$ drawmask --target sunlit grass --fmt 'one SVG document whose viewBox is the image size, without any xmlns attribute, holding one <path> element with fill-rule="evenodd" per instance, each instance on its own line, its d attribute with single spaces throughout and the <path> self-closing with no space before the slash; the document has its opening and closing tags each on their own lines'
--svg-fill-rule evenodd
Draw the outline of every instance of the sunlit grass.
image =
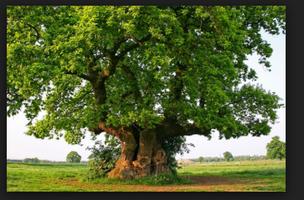
<svg viewBox="0 0 304 200">
<path fill-rule="evenodd" d="M 178 170 L 178 177 L 171 176 L 155 177 L 148 177 L 136 180 L 115 180 L 104 178 L 97 179 L 92 181 L 86 178 L 88 169 L 86 165 L 80 164 L 34 164 L 12 163 L 7 163 L 7 190 L 10 191 L 214 191 L 285 191 L 285 161 L 271 160 L 262 160 L 260 161 L 241 161 L 210 163 L 202 163 L 187 165 Z"/>
</svg>

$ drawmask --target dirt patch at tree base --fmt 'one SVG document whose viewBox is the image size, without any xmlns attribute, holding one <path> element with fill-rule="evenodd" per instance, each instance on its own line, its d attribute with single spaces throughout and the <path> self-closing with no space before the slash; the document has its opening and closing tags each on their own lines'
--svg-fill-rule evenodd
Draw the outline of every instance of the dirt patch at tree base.
<svg viewBox="0 0 304 200">
<path fill-rule="evenodd" d="M 225 191 L 229 192 L 248 191 L 258 191 L 253 188 L 257 186 L 261 187 L 264 185 L 264 181 L 260 180 L 251 180 L 245 179 L 231 178 L 211 176 L 192 176 L 188 178 L 193 182 L 192 184 L 174 185 L 153 186 L 149 185 L 138 185 L 116 184 L 108 184 L 94 183 L 82 182 L 76 179 L 62 180 L 55 181 L 57 185 L 58 184 L 63 185 L 79 189 L 80 192 L 84 190 L 88 191 L 98 191 L 121 192 L 184 192 L 196 191 L 214 192 L 218 192 Z"/>
</svg>

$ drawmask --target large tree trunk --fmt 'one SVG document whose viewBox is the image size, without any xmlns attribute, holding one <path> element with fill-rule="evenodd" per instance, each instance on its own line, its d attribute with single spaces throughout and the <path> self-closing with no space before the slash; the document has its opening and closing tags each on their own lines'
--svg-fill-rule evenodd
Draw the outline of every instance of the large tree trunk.
<svg viewBox="0 0 304 200">
<path fill-rule="evenodd" d="M 166 154 L 161 146 L 161 142 L 154 131 L 148 130 L 142 132 L 138 135 L 130 133 L 124 135 L 120 137 L 122 148 L 122 152 L 120 157 L 116 164 L 115 168 L 109 172 L 108 177 L 111 178 L 120 178 L 122 179 L 135 178 L 164 173 L 168 173 L 169 171 Z"/>
<path fill-rule="evenodd" d="M 146 129 L 142 131 L 135 131 L 130 128 L 116 128 L 106 127 L 105 122 L 100 122 L 97 132 L 101 132 L 103 131 L 118 138 L 121 142 L 122 153 L 113 170 L 109 172 L 108 177 L 113 178 L 119 178 L 123 179 L 130 178 L 134 178 L 171 172 L 169 171 L 167 155 L 162 146 L 162 140 L 163 140 L 169 137 L 174 137 L 186 135 L 200 134 L 201 135 L 206 135 L 212 131 L 208 129 L 204 130 L 198 128 L 192 125 L 187 126 L 186 128 L 181 126 L 173 119 L 166 119 L 154 129 Z"/>
</svg>

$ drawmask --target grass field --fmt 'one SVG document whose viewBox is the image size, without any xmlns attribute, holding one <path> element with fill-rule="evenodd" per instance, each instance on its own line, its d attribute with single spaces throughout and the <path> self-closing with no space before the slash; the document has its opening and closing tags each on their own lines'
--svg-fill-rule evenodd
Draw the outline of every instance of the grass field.
<svg viewBox="0 0 304 200">
<path fill-rule="evenodd" d="M 262 160 L 258 161 L 242 161 L 210 163 L 192 164 L 185 166 L 178 170 L 178 174 L 181 180 L 170 184 L 157 184 L 162 182 L 153 183 L 151 178 L 136 180 L 123 181 L 119 180 L 100 179 L 92 181 L 86 180 L 86 174 L 88 169 L 86 165 L 80 164 L 34 164 L 12 163 L 7 164 L 7 192 L 20 191 L 75 191 L 79 192 L 86 191 L 126 191 L 130 192 L 137 191 L 155 191 L 159 192 L 166 191 L 178 191 L 217 192 L 229 191 L 272 192 L 285 192 L 285 161 L 273 160 Z"/>
</svg>

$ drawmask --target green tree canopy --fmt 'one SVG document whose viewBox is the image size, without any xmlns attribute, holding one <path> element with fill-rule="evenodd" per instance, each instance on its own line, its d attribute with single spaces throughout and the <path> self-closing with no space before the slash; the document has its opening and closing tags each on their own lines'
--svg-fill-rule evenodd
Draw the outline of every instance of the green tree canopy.
<svg viewBox="0 0 304 200">
<path fill-rule="evenodd" d="M 279 160 L 286 158 L 286 146 L 284 142 L 280 141 L 280 138 L 277 136 L 271 138 L 273 139 L 268 143 L 266 147 L 267 149 L 267 157 L 271 159 L 281 159 Z"/>
<path fill-rule="evenodd" d="M 200 163 L 204 161 L 204 157 L 200 156 L 197 160 L 199 161 L 197 162 L 201 162 Z"/>
<path fill-rule="evenodd" d="M 81 157 L 76 151 L 72 151 L 68 153 L 66 157 L 66 161 L 72 163 L 80 163 L 81 159 Z"/>
<path fill-rule="evenodd" d="M 233 161 L 234 159 L 233 155 L 231 154 L 232 153 L 227 151 L 223 153 L 223 154 L 225 161 Z"/>
<path fill-rule="evenodd" d="M 259 62 L 270 70 L 269 58 L 272 52 L 271 45 L 261 37 L 261 30 L 274 34 L 279 34 L 281 30 L 285 31 L 285 6 L 248 6 L 228 7 L 179 6 L 173 7 L 149 6 L 9 6 L 7 12 L 7 112 L 9 117 L 23 110 L 29 122 L 28 134 L 40 138 L 64 137 L 69 144 L 78 144 L 88 130 L 94 135 L 104 132 L 114 135 L 126 144 L 137 143 L 128 147 L 121 147 L 133 151 L 139 145 L 138 138 L 143 138 L 150 133 L 157 138 L 156 144 L 168 144 L 170 138 L 196 134 L 210 137 L 214 130 L 218 130 L 221 138 L 235 138 L 248 135 L 258 136 L 270 133 L 270 125 L 277 119 L 276 110 L 280 107 L 279 96 L 249 82 L 256 80 L 257 76 L 253 69 L 245 64 L 246 56 L 255 53 L 260 56 Z M 45 114 L 43 119 L 36 119 L 41 110 Z"/>
</svg>

